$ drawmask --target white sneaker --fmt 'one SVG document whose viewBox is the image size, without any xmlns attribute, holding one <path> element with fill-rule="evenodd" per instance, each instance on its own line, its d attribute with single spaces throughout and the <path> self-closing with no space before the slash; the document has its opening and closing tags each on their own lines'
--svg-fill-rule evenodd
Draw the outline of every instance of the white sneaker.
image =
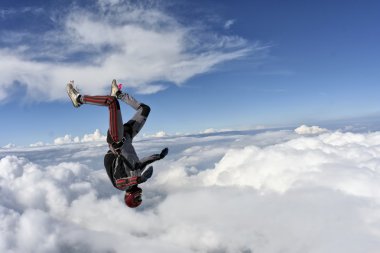
<svg viewBox="0 0 380 253">
<path fill-rule="evenodd" d="M 117 93 L 119 90 L 116 80 L 115 79 L 112 81 L 111 88 L 111 94 L 109 95 L 117 97 Z"/>
<path fill-rule="evenodd" d="M 73 104 L 73 106 L 77 108 L 78 107 L 81 105 L 77 100 L 78 96 L 80 95 L 78 91 L 74 88 L 73 83 L 74 85 L 74 81 L 70 81 L 67 85 L 66 89 L 69 96 Z"/>
</svg>

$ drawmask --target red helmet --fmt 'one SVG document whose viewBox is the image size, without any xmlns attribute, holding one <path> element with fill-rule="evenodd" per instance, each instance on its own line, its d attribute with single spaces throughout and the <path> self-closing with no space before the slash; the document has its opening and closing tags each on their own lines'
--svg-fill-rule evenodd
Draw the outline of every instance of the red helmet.
<svg viewBox="0 0 380 253">
<path fill-rule="evenodd" d="M 141 199 L 142 193 L 142 189 L 136 186 L 135 186 L 131 189 L 125 192 L 125 196 L 124 200 L 126 205 L 131 208 L 134 208 L 139 206 L 142 202 L 142 197 Z"/>
</svg>

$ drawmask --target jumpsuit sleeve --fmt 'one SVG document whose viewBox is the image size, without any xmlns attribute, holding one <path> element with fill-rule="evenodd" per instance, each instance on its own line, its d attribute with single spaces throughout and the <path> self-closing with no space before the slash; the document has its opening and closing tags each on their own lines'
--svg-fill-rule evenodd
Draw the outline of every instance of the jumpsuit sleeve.
<svg viewBox="0 0 380 253">
<path fill-rule="evenodd" d="M 141 164 L 141 168 L 145 168 L 148 165 L 156 161 L 161 159 L 159 155 L 160 154 L 153 154 L 153 155 L 146 157 L 145 157 L 140 160 Z"/>
<path fill-rule="evenodd" d="M 145 168 L 148 165 L 156 161 L 164 158 L 168 153 L 168 148 L 164 148 L 161 152 L 160 154 L 154 154 L 150 156 L 142 158 L 140 161 L 141 163 L 141 168 Z"/>
</svg>

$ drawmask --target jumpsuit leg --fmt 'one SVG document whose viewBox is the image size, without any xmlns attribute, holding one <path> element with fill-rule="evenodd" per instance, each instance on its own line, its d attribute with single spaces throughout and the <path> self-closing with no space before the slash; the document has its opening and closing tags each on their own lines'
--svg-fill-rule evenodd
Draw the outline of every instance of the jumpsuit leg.
<svg viewBox="0 0 380 253">
<path fill-rule="evenodd" d="M 150 107 L 147 105 L 138 101 L 133 97 L 126 93 L 123 93 L 123 94 L 119 96 L 119 99 L 126 103 L 136 110 L 135 114 L 134 115 L 128 122 L 124 124 L 124 130 L 131 138 L 132 139 L 138 134 L 144 125 L 150 112 Z"/>
<path fill-rule="evenodd" d="M 123 123 L 121 114 L 120 110 L 120 106 L 118 101 L 116 97 L 112 96 L 89 96 L 85 95 L 81 97 L 82 103 L 89 104 L 103 106 L 107 106 L 109 109 L 109 132 L 112 138 L 113 142 L 118 142 L 122 140 L 123 136 Z"/>
</svg>

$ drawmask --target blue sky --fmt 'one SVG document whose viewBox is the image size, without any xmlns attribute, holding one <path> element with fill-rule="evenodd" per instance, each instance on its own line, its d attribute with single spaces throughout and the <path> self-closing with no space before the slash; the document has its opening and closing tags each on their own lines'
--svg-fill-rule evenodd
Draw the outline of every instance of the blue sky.
<svg viewBox="0 0 380 253">
<path fill-rule="evenodd" d="M 26 145 L 40 141 L 49 142 L 66 134 L 81 136 L 98 128 L 104 133 L 108 128 L 107 109 L 98 107 L 84 106 L 78 109 L 73 108 L 65 92 L 65 83 L 73 78 L 83 93 L 97 94 L 106 92 L 112 79 L 117 78 L 131 94 L 152 107 L 152 113 L 142 133 L 151 134 L 162 130 L 169 133 L 199 132 L 208 128 L 253 128 L 258 125 L 271 126 L 284 126 L 304 124 L 320 124 L 346 119 L 376 118 L 379 114 L 379 87 L 380 32 L 377 26 L 380 21 L 380 3 L 376 1 L 170 1 L 146 1 L 139 4 L 116 0 L 91 1 L 0 1 L 0 111 L 1 119 L 0 147 L 10 143 Z M 132 115 L 131 109 L 123 105 L 125 121 Z"/>
</svg>

